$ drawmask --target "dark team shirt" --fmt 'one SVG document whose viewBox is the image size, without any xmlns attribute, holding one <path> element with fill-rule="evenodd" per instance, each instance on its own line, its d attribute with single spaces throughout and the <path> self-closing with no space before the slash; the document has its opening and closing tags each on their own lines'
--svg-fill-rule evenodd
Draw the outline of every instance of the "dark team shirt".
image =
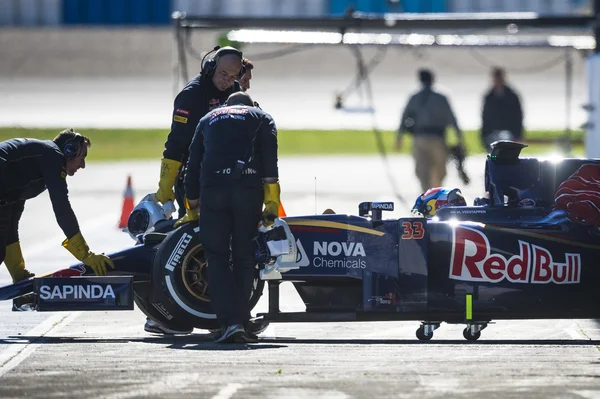
<svg viewBox="0 0 600 399">
<path fill-rule="evenodd" d="M 190 147 L 190 153 L 185 178 L 185 189 L 187 197 L 193 200 L 199 198 L 200 186 L 224 184 L 231 183 L 238 159 L 245 162 L 240 179 L 246 186 L 261 186 L 263 177 L 278 177 L 277 138 L 277 129 L 271 116 L 259 108 L 240 105 L 222 107 L 210 112 L 200 120 Z"/>
<path fill-rule="evenodd" d="M 0 142 L 0 202 L 14 203 L 36 197 L 45 190 L 48 189 L 54 212 L 58 223 L 67 238 L 74 236 L 79 230 L 78 222 L 69 202 L 66 178 L 66 163 L 64 155 L 57 145 L 52 140 L 43 140 L 20 138 Z"/>
<path fill-rule="evenodd" d="M 485 95 L 482 116 L 482 126 L 481 131 L 483 137 L 498 131 L 507 130 L 511 132 L 516 139 L 521 139 L 523 135 L 523 112 L 520 100 L 515 91 L 508 86 L 504 86 L 504 91 L 502 95 L 497 95 L 493 89 Z"/>
<path fill-rule="evenodd" d="M 229 95 L 239 90 L 239 83 L 224 91 L 219 91 L 214 85 L 210 76 L 203 77 L 199 74 L 191 80 L 177 96 L 174 103 L 171 129 L 166 142 L 163 157 L 181 162 L 185 164 L 188 154 L 188 149 L 198 123 L 200 119 L 210 111 L 224 104 Z"/>
</svg>

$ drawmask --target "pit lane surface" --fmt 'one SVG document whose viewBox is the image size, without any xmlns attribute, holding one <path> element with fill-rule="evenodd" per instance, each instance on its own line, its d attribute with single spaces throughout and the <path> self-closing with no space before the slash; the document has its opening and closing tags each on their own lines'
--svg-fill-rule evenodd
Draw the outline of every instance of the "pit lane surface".
<svg viewBox="0 0 600 399">
<path fill-rule="evenodd" d="M 119 398 L 142 397 L 311 397 L 336 398 L 389 396 L 405 398 L 420 397 L 484 397 L 589 398 L 600 397 L 600 330 L 595 320 L 505 321 L 490 325 L 476 343 L 462 339 L 462 325 L 444 325 L 435 332 L 432 342 L 418 342 L 414 334 L 419 322 L 337 323 L 272 324 L 258 344 L 218 346 L 202 329 L 187 337 L 164 338 L 143 332 L 144 315 L 139 311 L 123 312 L 11 313 L 8 303 L 0 303 L 0 397 L 96 397 Z M 366 200 L 395 200 L 383 162 L 377 157 L 281 158 L 282 200 L 289 214 L 311 214 L 331 207 L 341 213 L 356 213 L 358 202 Z M 93 250 L 110 252 L 132 244 L 132 239 L 116 229 L 126 174 L 132 175 L 136 199 L 154 190 L 159 166 L 157 162 L 92 164 L 69 180 L 72 203 L 80 221 L 83 233 Z M 48 198 L 44 195 L 27 203 L 20 229 L 27 267 L 39 274 L 72 264 L 73 258 L 59 245 L 64 236 L 55 223 Z M 410 205 L 419 193 L 411 158 L 393 155 L 390 159 L 391 174 Z M 483 157 L 468 159 L 467 168 L 474 182 L 463 190 L 469 202 L 482 191 Z M 302 305 L 292 287 L 288 286 L 282 294 L 282 311 L 301 310 Z M 455 171 L 450 167 L 447 185 L 461 187 Z M 389 217 L 400 217 L 408 210 L 396 200 L 397 209 Z M 0 270 L 0 284 L 9 283 L 6 269 Z M 256 310 L 265 311 L 267 295 L 263 297 Z M 317 200 L 315 205 L 315 176 Z"/>
</svg>

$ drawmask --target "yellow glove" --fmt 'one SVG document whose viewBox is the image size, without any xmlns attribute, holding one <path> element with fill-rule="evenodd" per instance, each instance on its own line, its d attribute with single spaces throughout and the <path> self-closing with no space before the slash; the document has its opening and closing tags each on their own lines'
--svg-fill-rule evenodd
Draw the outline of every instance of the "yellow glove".
<svg viewBox="0 0 600 399">
<path fill-rule="evenodd" d="M 181 164 L 181 162 L 170 159 L 164 158 L 161 161 L 161 168 L 159 184 L 159 188 L 156 194 L 156 198 L 160 203 L 164 204 L 169 200 L 173 201 L 175 198 L 174 191 L 174 187 Z"/>
<path fill-rule="evenodd" d="M 63 241 L 62 246 L 64 247 L 80 261 L 91 268 L 97 276 L 102 276 L 107 274 L 107 265 L 114 269 L 115 266 L 112 260 L 104 254 L 96 254 L 90 251 L 88 245 L 85 241 L 80 231 L 72 237 Z"/>
<path fill-rule="evenodd" d="M 34 274 L 30 272 L 26 269 L 21 249 L 19 242 L 16 242 L 6 246 L 6 252 L 4 262 L 11 276 L 14 283 L 21 281 L 34 276 Z"/>
<path fill-rule="evenodd" d="M 280 187 L 279 183 L 264 183 L 263 187 L 264 193 L 264 202 L 265 206 L 262 215 L 262 221 L 265 226 L 270 226 L 274 223 L 274 219 L 278 216 L 280 204 Z"/>
<path fill-rule="evenodd" d="M 191 208 L 189 203 L 187 197 L 185 199 L 186 215 L 177 221 L 175 222 L 174 227 L 176 228 L 183 224 L 190 222 L 199 220 L 199 214 L 200 212 L 199 205 L 196 207 L 192 209 Z"/>
</svg>

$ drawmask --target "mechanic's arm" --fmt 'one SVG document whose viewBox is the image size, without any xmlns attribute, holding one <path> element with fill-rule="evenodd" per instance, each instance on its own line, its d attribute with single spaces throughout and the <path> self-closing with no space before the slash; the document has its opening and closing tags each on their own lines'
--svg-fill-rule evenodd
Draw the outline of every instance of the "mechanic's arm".
<svg viewBox="0 0 600 399">
<path fill-rule="evenodd" d="M 523 113 L 522 104 L 518 95 L 515 92 L 515 103 L 516 101 L 515 108 L 516 108 L 515 113 L 516 114 L 515 119 L 517 126 L 517 130 L 515 133 L 515 137 L 518 141 L 523 139 L 523 132 L 524 128 L 523 121 L 524 117 Z"/>
<path fill-rule="evenodd" d="M 199 203 L 201 167 L 204 153 L 204 148 L 202 128 L 204 119 L 203 118 L 197 126 L 189 148 L 189 154 L 184 181 L 184 187 L 186 195 L 185 201 L 186 215 L 175 223 L 175 227 L 191 221 L 195 221 L 199 219 Z"/>
<path fill-rule="evenodd" d="M 491 102 L 488 100 L 488 96 L 486 94 L 483 100 L 482 117 L 481 115 L 482 120 L 481 133 L 482 137 L 491 133 L 490 123 L 492 116 Z"/>
<path fill-rule="evenodd" d="M 108 266 L 114 269 L 114 264 L 111 259 L 103 254 L 96 254 L 90 251 L 88 245 L 81 234 L 77 220 L 68 198 L 68 190 L 66 180 L 66 176 L 62 170 L 62 165 L 53 164 L 46 168 L 44 178 L 49 194 L 57 221 L 67 238 L 63 241 L 62 245 L 80 261 L 91 268 L 96 275 L 105 275 Z"/>
<path fill-rule="evenodd" d="M 266 123 L 262 123 L 256 138 L 260 150 L 261 168 L 263 175 L 264 203 L 265 205 L 262 217 L 263 225 L 268 226 L 273 224 L 275 218 L 279 215 L 280 201 L 280 186 L 278 178 L 278 153 L 277 130 L 275 123 L 271 117 L 267 116 Z"/>
<path fill-rule="evenodd" d="M 463 133 L 458 124 L 457 121 L 456 117 L 453 111 L 449 101 L 447 97 L 444 97 L 445 103 L 446 103 L 448 123 L 454 128 L 457 136 L 458 144 L 462 147 L 464 148 L 465 144 L 464 137 Z"/>
<path fill-rule="evenodd" d="M 164 204 L 169 200 L 173 201 L 175 199 L 174 188 L 178 173 L 198 122 L 203 114 L 204 106 L 198 106 L 198 100 L 194 94 L 199 90 L 204 90 L 199 85 L 198 88 L 182 91 L 175 100 L 172 118 L 172 123 L 170 132 L 165 143 L 165 148 L 161 162 L 161 168 L 159 186 L 156 196 L 157 200 Z"/>
<path fill-rule="evenodd" d="M 411 96 L 408 101 L 406 105 L 402 114 L 399 126 L 397 132 L 395 147 L 397 151 L 401 150 L 403 146 L 403 136 L 407 131 L 405 122 L 409 115 L 416 115 L 415 109 L 416 105 L 415 96 Z"/>
<path fill-rule="evenodd" d="M 186 171 L 184 179 L 184 185 L 186 196 L 189 200 L 198 200 L 200 195 L 200 177 L 202 164 L 204 153 L 204 141 L 203 130 L 206 125 L 203 119 L 197 126 L 189 148 L 189 154 Z"/>
</svg>

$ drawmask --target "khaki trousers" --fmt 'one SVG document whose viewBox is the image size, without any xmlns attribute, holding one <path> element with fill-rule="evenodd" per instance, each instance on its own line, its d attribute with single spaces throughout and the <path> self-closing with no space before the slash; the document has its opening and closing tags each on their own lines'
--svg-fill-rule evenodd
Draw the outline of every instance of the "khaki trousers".
<svg viewBox="0 0 600 399">
<path fill-rule="evenodd" d="M 427 191 L 429 188 L 440 187 L 446 175 L 446 165 L 448 154 L 448 149 L 444 139 L 440 137 L 432 135 L 415 135 L 413 142 L 413 156 L 415 160 L 415 173 L 421 184 L 421 188 L 423 192 Z"/>
</svg>

